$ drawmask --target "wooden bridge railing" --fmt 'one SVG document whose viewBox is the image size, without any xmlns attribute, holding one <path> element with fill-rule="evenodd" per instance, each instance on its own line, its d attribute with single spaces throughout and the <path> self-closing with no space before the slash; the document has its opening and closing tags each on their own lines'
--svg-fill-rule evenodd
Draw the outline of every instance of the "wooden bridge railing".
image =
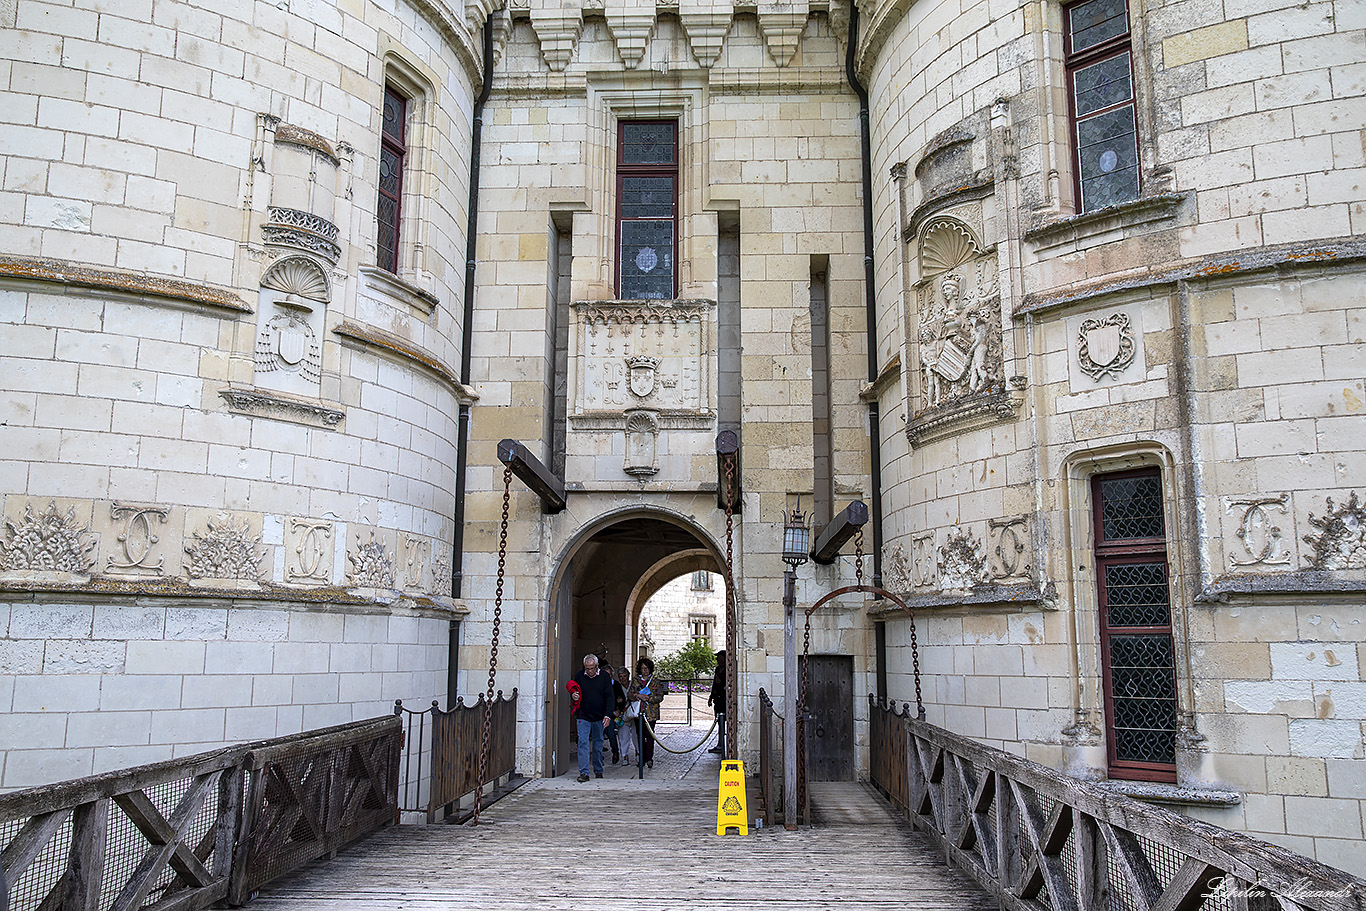
<svg viewBox="0 0 1366 911">
<path fill-rule="evenodd" d="M 452 815 L 462 799 L 471 795 L 478 787 L 479 761 L 487 703 L 482 693 L 474 705 L 466 705 L 462 697 L 457 697 L 456 707 L 443 712 L 435 700 L 427 711 L 413 712 L 396 700 L 395 716 L 406 716 L 408 734 L 402 786 L 402 808 L 406 811 L 426 811 L 428 823 Z M 490 723 L 490 749 L 484 784 L 496 783 L 515 772 L 516 721 L 518 692 L 515 687 L 508 698 L 499 690 L 494 700 Z"/>
<path fill-rule="evenodd" d="M 775 733 L 775 719 L 780 726 L 782 721 L 765 689 L 761 687 L 758 693 L 759 737 L 759 788 L 763 809 L 764 826 L 771 827 L 779 821 L 782 810 L 782 790 L 783 782 L 782 759 L 782 736 L 780 727 Z"/>
<path fill-rule="evenodd" d="M 13 911 L 195 911 L 222 900 L 241 905 L 263 884 L 338 848 L 372 829 L 396 821 L 397 765 L 401 732 L 397 718 L 380 718 L 277 739 L 240 745 L 188 757 L 0 795 L 0 907 Z"/>
<path fill-rule="evenodd" d="M 1366 882 L 1277 846 L 1106 790 L 1103 786 L 1074 779 L 1055 770 L 957 736 L 911 716 L 909 705 L 901 712 L 870 697 L 871 778 L 918 829 L 937 839 L 951 864 L 969 873 L 1009 911 L 1272 911 L 1361 911 L 1366 908 Z"/>
</svg>

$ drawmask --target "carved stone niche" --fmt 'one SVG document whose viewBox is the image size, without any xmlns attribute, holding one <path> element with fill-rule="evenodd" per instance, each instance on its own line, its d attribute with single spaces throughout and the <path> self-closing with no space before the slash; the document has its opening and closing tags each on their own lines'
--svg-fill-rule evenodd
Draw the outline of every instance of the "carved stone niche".
<svg viewBox="0 0 1366 911">
<path fill-rule="evenodd" d="M 647 410 L 638 410 L 627 413 L 625 424 L 625 434 L 626 440 L 624 469 L 626 473 L 638 478 L 650 477 L 658 472 L 658 462 L 657 455 L 659 428 L 657 419 L 653 413 Z"/>
<path fill-rule="evenodd" d="M 312 258 L 299 255 L 277 260 L 262 278 L 258 310 L 258 329 L 254 353 L 256 386 L 314 398 L 319 396 L 322 371 L 322 343 L 326 307 L 330 300 L 331 288 L 326 272 Z"/>
<path fill-rule="evenodd" d="M 914 399 L 906 432 L 913 445 L 1012 417 L 1020 401 L 1006 389 L 1001 330 L 1002 317 L 995 250 L 985 248 L 968 224 L 949 216 L 935 216 L 926 222 L 917 240 L 921 279 L 915 285 L 915 338 L 911 340 Z"/>
</svg>

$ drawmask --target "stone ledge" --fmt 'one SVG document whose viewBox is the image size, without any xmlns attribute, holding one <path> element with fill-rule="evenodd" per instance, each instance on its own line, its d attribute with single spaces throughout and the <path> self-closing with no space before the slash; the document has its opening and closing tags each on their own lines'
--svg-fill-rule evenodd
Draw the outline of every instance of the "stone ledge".
<svg viewBox="0 0 1366 911">
<path fill-rule="evenodd" d="M 1295 243 L 1188 259 L 1168 268 L 1146 268 L 1138 273 L 1086 283 L 1052 291 L 1028 293 L 1013 311 L 1013 316 L 1036 315 L 1110 294 L 1146 289 L 1196 280 L 1212 281 L 1280 269 L 1290 269 L 1366 261 L 1366 238 L 1353 238 Z"/>
<path fill-rule="evenodd" d="M 1135 799 L 1154 803 L 1192 806 L 1231 807 L 1242 803 L 1243 795 L 1236 791 L 1208 788 L 1192 788 L 1163 783 L 1107 779 L 1096 782 L 1097 787 Z"/>
<path fill-rule="evenodd" d="M 136 295 L 149 295 L 181 302 L 221 308 L 239 314 L 249 314 L 254 311 L 235 293 L 226 289 L 174 278 L 111 270 L 76 264 L 56 259 L 0 256 L 0 277 L 81 287 L 101 291 Z"/>
<path fill-rule="evenodd" d="M 1366 572 L 1349 570 L 1345 571 L 1309 570 L 1241 575 L 1226 575 L 1215 580 L 1196 595 L 1194 603 L 1210 605 L 1228 603 L 1233 596 L 1277 595 L 1292 596 L 1311 594 L 1358 596 L 1366 592 Z"/>
<path fill-rule="evenodd" d="M 1050 610 L 1055 609 L 1057 596 L 1053 583 L 1041 588 L 1034 582 L 1010 583 L 984 583 L 966 591 L 935 591 L 922 594 L 911 594 L 903 596 L 906 605 L 913 610 L 948 609 L 961 607 L 1018 609 L 1023 607 Z M 876 607 L 869 606 L 867 612 L 870 618 L 893 618 L 904 615 L 900 608 L 892 604 Z"/>
<path fill-rule="evenodd" d="M 426 321 L 441 303 L 435 294 L 419 287 L 386 270 L 372 266 L 360 266 L 357 271 L 368 282 L 371 288 L 403 302 L 421 318 Z"/>
<path fill-rule="evenodd" d="M 231 411 L 253 417 L 261 417 L 287 421 L 329 430 L 337 430 L 345 419 L 345 411 L 328 407 L 320 402 L 270 390 L 263 390 L 258 388 L 230 386 L 219 391 Z"/>
<path fill-rule="evenodd" d="M 426 369 L 453 389 L 459 401 L 469 403 L 477 400 L 478 394 L 470 387 L 464 385 L 452 370 L 433 354 L 391 333 L 348 320 L 333 328 L 333 332 L 346 339 L 361 343 L 363 347 L 375 348 Z"/>
<path fill-rule="evenodd" d="M 1023 239 L 1035 245 L 1038 251 L 1045 251 L 1069 242 L 1082 242 L 1107 233 L 1174 219 L 1187 196 L 1180 193 L 1167 193 L 1116 204 L 1089 212 L 1060 218 L 1039 224 L 1024 232 Z"/>
<path fill-rule="evenodd" d="M 64 579 L 53 578 L 54 574 L 42 579 L 23 579 L 0 577 L 0 601 L 19 598 L 34 599 L 47 595 L 59 595 L 66 599 L 104 600 L 116 598 L 223 602 L 275 607 L 297 605 L 302 609 L 312 610 L 321 604 L 349 612 L 358 607 L 389 613 L 394 608 L 434 611 L 442 615 L 463 616 L 470 612 L 463 600 L 422 595 L 416 596 L 393 591 L 382 592 L 385 597 L 366 597 L 374 589 L 351 589 L 335 586 L 300 588 L 283 586 L 262 582 L 257 590 L 215 588 L 174 579 L 142 580 L 115 580 L 70 574 Z"/>
</svg>

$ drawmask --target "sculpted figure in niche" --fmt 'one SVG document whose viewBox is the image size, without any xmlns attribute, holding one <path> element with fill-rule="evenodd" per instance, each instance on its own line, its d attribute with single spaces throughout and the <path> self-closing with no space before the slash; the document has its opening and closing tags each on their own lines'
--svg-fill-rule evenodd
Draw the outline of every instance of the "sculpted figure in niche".
<svg viewBox="0 0 1366 911">
<path fill-rule="evenodd" d="M 974 271 L 971 264 L 947 273 L 922 289 L 918 332 L 920 364 L 923 375 L 924 408 L 932 408 L 966 396 L 993 391 L 1000 383 L 999 333 L 993 331 L 993 325 L 999 317 L 991 269 L 980 259 Z"/>
</svg>

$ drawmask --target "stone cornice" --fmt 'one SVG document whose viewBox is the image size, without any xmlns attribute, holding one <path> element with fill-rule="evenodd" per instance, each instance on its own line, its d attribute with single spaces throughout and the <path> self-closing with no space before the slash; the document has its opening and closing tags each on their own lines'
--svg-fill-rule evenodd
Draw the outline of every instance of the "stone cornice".
<svg viewBox="0 0 1366 911">
<path fill-rule="evenodd" d="M 433 354 L 408 341 L 388 332 L 345 319 L 332 331 L 343 338 L 362 343 L 363 346 L 377 349 L 424 368 L 450 387 L 462 402 L 473 402 L 479 397 L 472 388 L 462 384 L 454 371 Z"/>
<path fill-rule="evenodd" d="M 137 296 L 151 296 L 179 302 L 228 310 L 236 314 L 249 314 L 254 311 L 238 294 L 225 288 L 170 277 L 118 271 L 73 263 L 56 259 L 0 256 L 0 278 L 41 282 Z"/>
</svg>

